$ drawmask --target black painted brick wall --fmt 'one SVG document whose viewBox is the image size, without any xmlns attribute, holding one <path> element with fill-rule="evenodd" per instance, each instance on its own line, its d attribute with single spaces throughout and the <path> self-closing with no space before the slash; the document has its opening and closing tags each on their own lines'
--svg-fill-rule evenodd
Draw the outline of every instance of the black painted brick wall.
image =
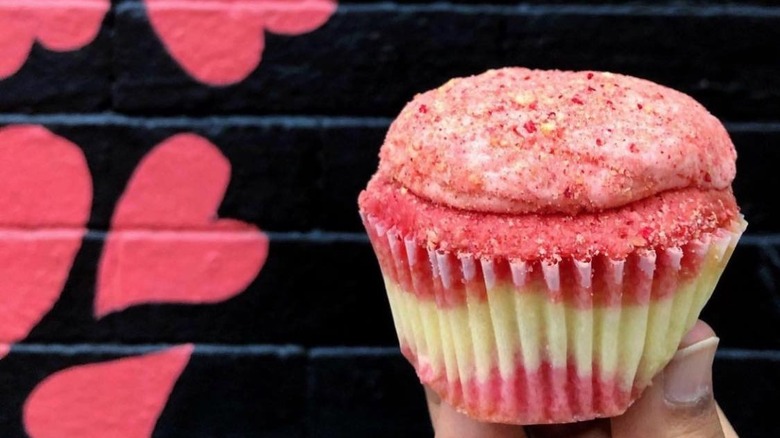
<svg viewBox="0 0 780 438">
<path fill-rule="evenodd" d="M 715 370 L 716 392 L 724 409 L 744 436 L 780 437 L 780 425 L 775 412 L 780 403 L 780 211 L 776 196 L 780 175 L 780 1 L 612 1 L 589 5 L 553 1 L 511 2 L 342 2 L 334 16 L 319 30 L 293 38 L 268 34 L 262 65 L 246 80 L 228 87 L 207 87 L 188 77 L 166 53 L 152 32 L 140 1 L 116 1 L 96 41 L 77 52 L 55 53 L 36 46 L 21 72 L 0 82 L 0 124 L 39 123 L 83 147 L 94 179 L 95 197 L 88 233 L 59 303 L 0 366 L 3 407 L 18 406 L 34 384 L 51 372 L 73 364 L 136 354 L 151 344 L 195 342 L 196 351 L 159 422 L 154 437 L 193 436 L 333 437 L 348 436 L 429 436 L 422 393 L 411 370 L 398 353 L 379 273 L 356 213 L 355 198 L 377 164 L 376 155 L 389 121 L 412 95 L 453 77 L 505 65 L 538 67 L 606 69 L 646 77 L 690 93 L 726 122 L 740 153 L 735 191 L 751 225 L 703 316 L 723 339 Z M 153 145 L 177 132 L 195 132 L 213 141 L 231 161 L 234 175 L 219 214 L 253 223 L 271 234 L 270 258 L 258 278 L 239 297 L 211 306 L 144 305 L 95 321 L 91 314 L 96 265 L 114 206 L 136 164 Z M 22 436 L 18 416 L 3 408 L 0 419 L 12 436 Z"/>
</svg>

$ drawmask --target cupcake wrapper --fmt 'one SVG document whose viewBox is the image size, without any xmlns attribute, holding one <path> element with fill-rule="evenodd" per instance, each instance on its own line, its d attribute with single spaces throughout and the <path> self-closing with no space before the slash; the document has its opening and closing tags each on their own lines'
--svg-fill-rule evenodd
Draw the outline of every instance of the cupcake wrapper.
<svg viewBox="0 0 780 438">
<path fill-rule="evenodd" d="M 384 226 L 378 219 L 364 216 L 364 222 L 384 275 L 387 292 L 402 352 L 413 365 L 422 382 L 435 390 L 449 404 L 478 420 L 518 424 L 561 423 L 617 415 L 625 411 L 673 355 L 683 335 L 691 328 L 714 288 L 744 228 L 720 230 L 680 247 L 652 250 L 639 250 L 620 261 L 598 256 L 588 262 L 568 258 L 554 263 L 474 257 L 468 254 L 443 253 L 420 246 L 412 239 Z"/>
</svg>

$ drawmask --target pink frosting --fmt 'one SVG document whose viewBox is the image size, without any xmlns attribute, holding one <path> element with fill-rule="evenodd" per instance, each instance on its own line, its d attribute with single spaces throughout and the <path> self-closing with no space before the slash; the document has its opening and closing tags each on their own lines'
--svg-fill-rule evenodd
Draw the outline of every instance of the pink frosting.
<svg viewBox="0 0 780 438">
<path fill-rule="evenodd" d="M 687 95 L 645 80 L 612 73 L 527 70 L 523 68 L 505 68 L 466 78 L 453 79 L 441 87 L 416 96 L 404 109 L 391 126 L 381 151 L 380 172 L 417 195 L 439 204 L 466 210 L 500 213 L 575 213 L 616 207 L 669 190 L 693 187 L 704 189 L 727 189 L 734 179 L 736 153 L 724 126 L 702 106 Z"/>
</svg>

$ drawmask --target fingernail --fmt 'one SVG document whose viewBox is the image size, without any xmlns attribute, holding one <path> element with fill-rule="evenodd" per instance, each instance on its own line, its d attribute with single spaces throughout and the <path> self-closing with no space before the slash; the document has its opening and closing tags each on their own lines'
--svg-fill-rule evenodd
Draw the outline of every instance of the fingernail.
<svg viewBox="0 0 780 438">
<path fill-rule="evenodd" d="M 441 404 L 441 400 L 438 394 L 431 389 L 424 385 L 424 389 L 427 400 L 434 405 L 438 405 L 437 406 Z"/>
<path fill-rule="evenodd" d="M 715 354 L 719 341 L 718 337 L 710 337 L 682 349 L 677 352 L 671 362 L 664 370 L 663 381 L 664 396 L 667 402 L 674 405 L 689 405 L 697 403 L 712 396 L 712 366 Z"/>
</svg>

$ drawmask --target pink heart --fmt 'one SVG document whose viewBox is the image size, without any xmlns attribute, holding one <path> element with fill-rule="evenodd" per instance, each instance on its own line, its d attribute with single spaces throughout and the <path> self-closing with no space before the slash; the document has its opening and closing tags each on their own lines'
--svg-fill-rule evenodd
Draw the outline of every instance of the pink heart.
<svg viewBox="0 0 780 438">
<path fill-rule="evenodd" d="M 217 210 L 224 196 L 230 177 L 230 163 L 213 144 L 195 134 L 181 134 L 170 138 L 154 148 L 139 164 L 119 201 L 112 219 L 112 230 L 108 236 L 99 266 L 95 313 L 98 317 L 142 303 L 212 303 L 228 299 L 242 292 L 257 275 L 265 262 L 268 251 L 268 237 L 252 225 L 229 219 L 217 219 Z"/>
<path fill-rule="evenodd" d="M 11 343 L 22 340 L 51 308 L 59 297 L 83 237 L 89 216 L 92 199 L 92 183 L 85 157 L 77 146 L 39 126 L 20 125 L 0 128 L 0 243 L 0 342 Z"/>
<path fill-rule="evenodd" d="M 77 366 L 50 375 L 34 389 L 24 404 L 23 418 L 26 431 L 33 438 L 58 438 L 69 437 L 92 438 L 146 438 L 150 437 L 176 382 L 189 362 L 193 349 L 192 345 L 184 345 L 159 352 L 100 363 Z"/>
<path fill-rule="evenodd" d="M 277 34 L 294 35 L 310 32 L 324 24 L 337 8 L 334 0 L 268 0 L 262 1 L 240 0 L 207 0 L 203 1 L 165 0 L 145 0 L 147 12 L 152 26 L 173 58 L 180 64 L 182 68 L 197 80 L 212 85 L 227 85 L 243 80 L 259 65 L 265 44 L 264 29 Z"/>
<path fill-rule="evenodd" d="M 110 6 L 110 0 L 57 1 L 28 0 L 5 2 L 0 6 L 0 51 L 3 55 L 0 59 L 0 80 L 17 72 L 27 59 L 33 43 L 37 40 L 48 49 L 56 51 L 69 51 L 78 49 L 90 43 L 97 35 L 104 17 Z"/>
</svg>

